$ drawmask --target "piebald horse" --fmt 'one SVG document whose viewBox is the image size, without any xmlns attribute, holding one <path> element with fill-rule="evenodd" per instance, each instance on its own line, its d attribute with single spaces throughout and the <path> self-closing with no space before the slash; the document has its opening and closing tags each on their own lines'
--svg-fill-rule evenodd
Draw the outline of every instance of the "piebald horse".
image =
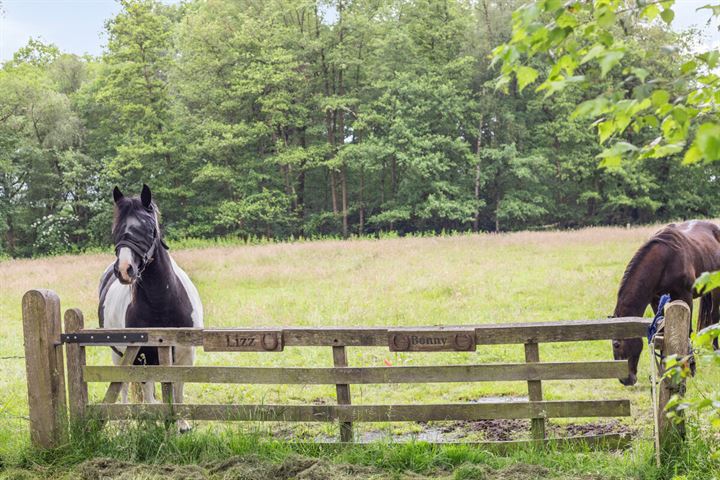
<svg viewBox="0 0 720 480">
<path fill-rule="evenodd" d="M 614 317 L 636 316 L 642 317 L 649 304 L 656 314 L 659 300 L 663 294 L 669 294 L 672 300 L 682 300 L 690 307 L 692 312 L 693 298 L 699 296 L 693 287 L 696 278 L 704 272 L 720 270 L 720 227 L 713 223 L 705 221 L 689 221 L 682 223 L 668 225 L 653 235 L 635 254 L 626 268 L 619 289 Z M 637 366 L 643 347 L 644 339 L 635 339 L 612 340 L 614 359 L 619 360 L 627 359 L 629 364 L 629 376 L 620 380 L 621 383 L 628 386 L 636 384 L 637 378 Z M 720 293 L 716 290 L 702 294 L 698 319 L 698 330 L 719 322 Z"/>
<path fill-rule="evenodd" d="M 159 228 L 159 211 L 152 199 L 150 188 L 144 184 L 140 197 L 125 197 L 117 186 L 113 189 L 114 205 L 114 218 L 112 233 L 115 248 L 116 260 L 108 266 L 101 278 L 99 289 L 99 320 L 101 328 L 134 328 L 203 327 L 203 309 L 198 292 L 186 273 L 177 265 L 168 252 Z M 194 360 L 194 348 L 175 346 L 173 350 L 173 365 L 192 365 Z M 158 348 L 142 347 L 134 364 L 158 365 Z M 142 385 L 143 401 L 156 404 L 154 383 L 147 382 Z M 183 403 L 183 383 L 175 383 L 173 387 L 174 403 Z M 120 363 L 124 349 L 113 347 L 113 361 L 116 365 Z M 121 392 L 122 403 L 127 403 L 128 384 L 123 384 Z M 189 429 L 188 423 L 180 419 L 177 424 L 181 431 Z"/>
</svg>

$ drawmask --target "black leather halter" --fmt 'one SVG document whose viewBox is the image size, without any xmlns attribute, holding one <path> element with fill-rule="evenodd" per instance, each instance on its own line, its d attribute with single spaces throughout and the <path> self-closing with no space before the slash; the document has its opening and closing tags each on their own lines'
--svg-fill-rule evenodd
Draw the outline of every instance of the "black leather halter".
<svg viewBox="0 0 720 480">
<path fill-rule="evenodd" d="M 134 252 L 141 258 L 141 263 L 138 267 L 138 276 L 144 271 L 148 264 L 153 261 L 158 238 L 158 228 L 153 218 L 151 222 L 152 236 L 149 240 L 142 227 L 132 226 L 123 233 L 119 235 L 119 239 L 115 242 L 115 247 L 116 257 L 119 253 L 119 250 L 124 247 L 130 248 Z M 167 245 L 160 238 L 160 243 L 164 249 L 168 249 Z M 140 221 L 145 223 L 150 222 L 149 220 L 141 219 Z"/>
</svg>

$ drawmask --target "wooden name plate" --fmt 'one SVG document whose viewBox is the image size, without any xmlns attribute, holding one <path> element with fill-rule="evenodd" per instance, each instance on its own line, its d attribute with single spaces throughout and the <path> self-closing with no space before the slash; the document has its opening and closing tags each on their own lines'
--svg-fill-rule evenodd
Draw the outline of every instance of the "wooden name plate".
<svg viewBox="0 0 720 480">
<path fill-rule="evenodd" d="M 388 342 L 390 351 L 474 351 L 476 347 L 475 336 L 475 332 L 473 328 L 461 329 L 456 328 L 450 329 L 436 328 L 438 329 L 400 329 L 388 330 Z"/>
<path fill-rule="evenodd" d="M 251 330 L 229 329 L 227 330 L 205 330 L 203 333 L 203 349 L 206 351 L 239 351 L 250 352 L 255 351 L 279 352 L 283 350 L 283 338 L 281 330 Z"/>
</svg>

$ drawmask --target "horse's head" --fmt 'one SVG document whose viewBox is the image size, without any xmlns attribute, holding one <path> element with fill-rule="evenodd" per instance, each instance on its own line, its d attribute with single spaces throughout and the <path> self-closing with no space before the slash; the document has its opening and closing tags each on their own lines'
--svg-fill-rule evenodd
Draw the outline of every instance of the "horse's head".
<svg viewBox="0 0 720 480">
<path fill-rule="evenodd" d="M 635 384 L 637 380 L 637 369 L 639 360 L 643 347 L 643 340 L 639 338 L 634 338 L 630 339 L 613 339 L 612 342 L 614 360 L 627 360 L 629 372 L 628 377 L 619 379 L 622 384 L 626 386 L 631 386 Z"/>
<path fill-rule="evenodd" d="M 159 231 L 157 209 L 152 200 L 152 195 L 148 186 L 144 184 L 140 197 L 125 197 L 116 185 L 113 191 L 115 206 L 113 228 L 112 233 L 117 260 L 114 265 L 114 272 L 119 281 L 124 284 L 131 284 L 136 281 L 153 258 L 159 238 Z"/>
</svg>

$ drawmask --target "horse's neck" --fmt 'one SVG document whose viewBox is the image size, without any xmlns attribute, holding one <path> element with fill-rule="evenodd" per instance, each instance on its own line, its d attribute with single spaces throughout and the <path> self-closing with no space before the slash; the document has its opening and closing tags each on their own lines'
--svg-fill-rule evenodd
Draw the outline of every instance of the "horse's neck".
<svg viewBox="0 0 720 480">
<path fill-rule="evenodd" d="M 624 275 L 618 294 L 614 317 L 635 316 L 643 316 L 647 307 L 658 293 L 661 286 L 665 263 L 664 246 L 658 245 L 637 261 L 632 261 Z"/>
<path fill-rule="evenodd" d="M 176 296 L 176 289 L 179 288 L 178 282 L 172 265 L 172 261 L 169 254 L 158 242 L 155 251 L 154 259 L 148 264 L 142 274 L 141 281 L 136 284 L 136 295 L 150 306 L 165 309 L 168 305 L 168 300 Z"/>
</svg>

